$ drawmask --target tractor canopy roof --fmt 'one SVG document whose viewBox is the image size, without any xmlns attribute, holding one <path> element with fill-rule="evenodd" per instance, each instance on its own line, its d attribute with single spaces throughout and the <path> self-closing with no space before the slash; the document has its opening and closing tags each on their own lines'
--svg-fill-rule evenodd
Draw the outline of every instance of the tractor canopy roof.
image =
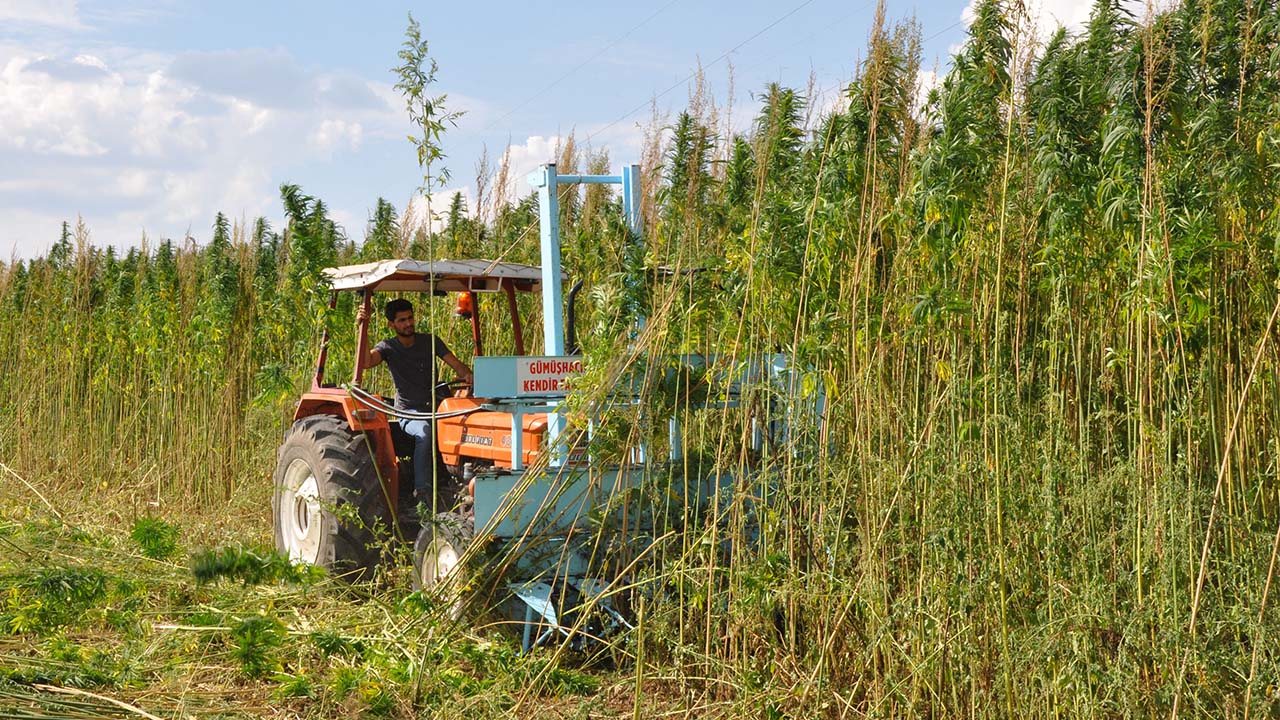
<svg viewBox="0 0 1280 720">
<path fill-rule="evenodd" d="M 433 289 L 438 292 L 496 292 L 502 290 L 504 283 L 510 283 L 517 291 L 530 292 L 539 290 L 542 279 L 542 270 L 536 266 L 480 259 L 423 261 L 407 259 L 398 259 L 324 269 L 323 273 L 334 290 L 341 291 L 359 290 L 425 292 Z"/>
</svg>

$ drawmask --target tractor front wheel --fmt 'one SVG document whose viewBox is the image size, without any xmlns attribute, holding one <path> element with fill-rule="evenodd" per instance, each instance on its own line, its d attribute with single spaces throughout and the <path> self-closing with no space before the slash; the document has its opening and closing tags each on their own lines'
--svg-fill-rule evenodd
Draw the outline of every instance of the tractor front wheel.
<svg viewBox="0 0 1280 720">
<path fill-rule="evenodd" d="M 450 604 L 450 615 L 455 619 L 460 617 L 463 606 L 461 595 L 465 591 L 464 558 L 474 539 L 474 528 L 472 519 L 458 513 L 447 512 L 437 514 L 431 522 L 424 522 L 414 545 L 414 569 L 413 588 L 418 591 L 438 591 L 448 581 L 455 585 L 449 590 L 454 599 Z"/>
<path fill-rule="evenodd" d="M 292 561 L 322 566 L 334 574 L 353 580 L 368 579 L 380 559 L 375 530 L 388 528 L 389 516 L 387 500 L 363 434 L 351 431 L 343 418 L 331 415 L 316 415 L 299 419 L 290 429 L 279 451 L 274 480 L 273 507 L 276 548 Z"/>
</svg>

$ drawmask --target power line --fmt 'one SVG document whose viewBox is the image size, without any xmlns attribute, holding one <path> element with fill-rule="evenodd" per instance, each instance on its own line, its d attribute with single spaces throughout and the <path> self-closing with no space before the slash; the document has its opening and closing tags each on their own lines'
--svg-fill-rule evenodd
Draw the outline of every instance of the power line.
<svg viewBox="0 0 1280 720">
<path fill-rule="evenodd" d="M 795 7 L 763 28 L 725 52 L 709 63 L 704 67 L 711 67 L 717 64 L 739 49 L 790 17 L 814 1 L 806 0 Z M 687 83 L 696 76 L 698 71 L 696 71 L 622 115 L 610 123 L 587 136 L 586 141 L 590 140 L 642 109 L 658 98 Z"/>
<path fill-rule="evenodd" d="M 735 70 L 739 71 L 749 69 L 759 68 L 782 55 L 788 53 L 795 48 L 808 43 L 816 38 L 819 34 L 830 31 L 856 15 L 870 8 L 874 0 L 869 0 L 867 3 L 834 20 L 823 24 L 821 28 L 804 36 L 792 44 L 756 62 L 741 66 L 735 65 Z"/>
<path fill-rule="evenodd" d="M 483 131 L 486 132 L 551 89 L 576 72 L 611 50 L 628 37 L 667 9 L 676 4 L 680 0 L 672 0 L 615 39 L 607 46 L 598 51 L 563 74 L 546 86 L 534 93 L 485 127 Z"/>
<path fill-rule="evenodd" d="M 949 26 L 941 30 L 926 38 L 922 42 L 922 44 L 930 41 L 953 29 L 964 22 L 963 15 L 961 18 Z"/>
</svg>

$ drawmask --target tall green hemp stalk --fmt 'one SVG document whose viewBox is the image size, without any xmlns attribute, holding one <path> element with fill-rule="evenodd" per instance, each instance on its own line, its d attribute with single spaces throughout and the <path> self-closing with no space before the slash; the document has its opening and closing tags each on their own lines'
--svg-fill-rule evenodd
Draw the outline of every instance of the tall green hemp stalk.
<svg viewBox="0 0 1280 720">
<path fill-rule="evenodd" d="M 428 224 L 428 240 L 431 241 L 431 222 L 434 218 L 431 209 L 431 192 L 446 185 L 451 175 L 446 167 L 441 167 L 433 173 L 433 165 L 443 161 L 446 156 L 441 147 L 442 136 L 448 125 L 455 126 L 464 112 L 447 110 L 446 105 L 447 95 L 429 96 L 426 89 L 436 81 L 437 63 L 428 53 L 428 42 L 422 38 L 419 24 L 410 13 L 402 47 L 398 55 L 403 64 L 393 69 L 399 79 L 395 87 L 404 97 L 408 114 L 417 132 L 408 136 L 409 141 L 416 147 L 418 163 L 423 173 L 423 183 L 418 190 L 426 197 Z"/>
</svg>

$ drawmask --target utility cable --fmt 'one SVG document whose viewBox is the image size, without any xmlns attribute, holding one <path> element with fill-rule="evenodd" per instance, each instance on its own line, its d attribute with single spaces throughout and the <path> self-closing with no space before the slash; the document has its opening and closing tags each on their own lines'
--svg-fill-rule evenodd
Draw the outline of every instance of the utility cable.
<svg viewBox="0 0 1280 720">
<path fill-rule="evenodd" d="M 703 66 L 700 70 L 714 66 L 736 51 L 795 14 L 808 5 L 812 4 L 813 0 L 805 0 L 760 30 L 723 53 L 705 66 Z M 695 77 L 699 71 L 695 71 L 676 83 L 620 116 L 612 122 L 587 136 L 586 141 L 589 141 L 642 109 L 653 101 L 686 84 Z"/>
<path fill-rule="evenodd" d="M 610 123 L 587 136 L 586 140 L 589 141 L 645 107 L 653 101 L 686 84 L 697 75 L 696 71 L 622 115 Z M 719 56 L 701 69 L 714 66 L 739 49 L 810 4 L 813 0 L 807 0 L 762 29 Z M 960 19 L 950 25 L 922 40 L 922 45 L 946 33 L 960 25 L 964 22 L 964 17 Z"/>
<path fill-rule="evenodd" d="M 751 69 L 760 68 L 767 63 L 797 47 L 808 43 L 817 37 L 820 32 L 824 32 L 843 23 L 854 16 L 870 8 L 872 3 L 868 2 L 848 13 L 825 25 L 822 30 L 810 33 L 788 47 L 778 51 L 759 61 L 742 66 L 735 66 L 735 70 Z M 965 21 L 963 16 L 950 25 L 920 40 L 921 46 L 957 27 Z M 843 81 L 838 81 L 833 85 L 824 89 L 814 98 L 808 99 L 811 104 L 816 103 L 818 98 L 824 98 L 834 90 L 842 89 L 847 83 Z"/>
<path fill-rule="evenodd" d="M 486 132 L 513 114 L 541 96 L 567 78 L 615 47 L 621 42 L 666 10 L 675 4 L 680 0 L 672 0 L 615 39 L 608 45 L 570 69 L 553 81 L 527 98 L 487 125 L 482 132 Z"/>
<path fill-rule="evenodd" d="M 744 69 L 753 69 L 761 67 L 767 63 L 782 55 L 790 52 L 801 45 L 808 45 L 822 33 L 829 32 L 833 29 L 838 27 L 849 19 L 870 8 L 875 0 L 871 0 L 832 21 L 824 23 L 820 29 L 810 33 L 790 45 L 775 52 L 767 57 L 755 62 L 740 66 L 734 65 L 735 74 Z"/>
<path fill-rule="evenodd" d="M 539 224 L 530 224 L 517 236 L 515 240 L 504 249 L 486 268 L 484 272 L 487 273 L 499 264 L 504 261 L 507 256 L 534 228 L 538 228 Z M 557 187 L 557 204 L 566 197 L 568 191 L 576 189 L 576 185 L 564 184 L 566 185 Z"/>
<path fill-rule="evenodd" d="M 922 40 L 922 44 L 930 41 L 953 29 L 963 23 L 964 23 L 964 18 L 962 14 L 962 17 L 947 27 Z"/>
</svg>

